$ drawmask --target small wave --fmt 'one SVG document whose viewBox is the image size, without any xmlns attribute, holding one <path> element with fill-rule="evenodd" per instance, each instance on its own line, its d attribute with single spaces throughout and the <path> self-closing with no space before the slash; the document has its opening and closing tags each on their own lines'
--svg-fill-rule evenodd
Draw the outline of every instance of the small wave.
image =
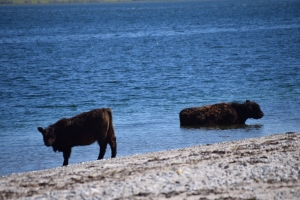
<svg viewBox="0 0 300 200">
<path fill-rule="evenodd" d="M 39 105 L 35 107 L 37 108 L 77 108 L 78 105 L 74 104 L 69 104 L 71 105 Z"/>
</svg>

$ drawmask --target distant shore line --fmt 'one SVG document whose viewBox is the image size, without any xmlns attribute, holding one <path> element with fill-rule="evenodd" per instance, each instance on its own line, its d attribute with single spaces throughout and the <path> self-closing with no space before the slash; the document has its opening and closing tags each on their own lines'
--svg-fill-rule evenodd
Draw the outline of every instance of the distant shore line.
<svg viewBox="0 0 300 200">
<path fill-rule="evenodd" d="M 139 2 L 163 2 L 167 1 L 171 2 L 174 1 L 174 2 L 179 1 L 181 0 L 0 0 L 0 5 L 33 5 L 38 4 L 36 5 L 43 4 L 85 4 L 104 3 L 120 3 Z"/>
</svg>

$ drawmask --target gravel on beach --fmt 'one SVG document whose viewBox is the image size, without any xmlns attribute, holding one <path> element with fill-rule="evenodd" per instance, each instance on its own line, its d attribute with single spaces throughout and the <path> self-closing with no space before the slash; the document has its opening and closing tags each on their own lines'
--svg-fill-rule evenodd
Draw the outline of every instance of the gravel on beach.
<svg viewBox="0 0 300 200">
<path fill-rule="evenodd" d="M 249 199 L 300 199 L 300 133 L 290 133 L 278 134 L 257 138 L 226 142 L 158 152 L 89 162 L 50 169 L 9 175 L 0 177 L 0 199 L 121 199 Z"/>
</svg>

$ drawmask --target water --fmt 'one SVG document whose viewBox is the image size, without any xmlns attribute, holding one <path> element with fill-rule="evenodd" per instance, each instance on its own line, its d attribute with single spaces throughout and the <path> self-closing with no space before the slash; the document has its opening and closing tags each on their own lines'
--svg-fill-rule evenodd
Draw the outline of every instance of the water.
<svg viewBox="0 0 300 200">
<path fill-rule="evenodd" d="M 300 1 L 235 1 L 199 1 L 193 2 L 143 3 L 75 5 L 6 6 L 0 7 L 0 141 L 0 175 L 61 166 L 63 161 L 62 153 L 54 153 L 51 148 L 44 147 L 41 134 L 35 129 L 39 126 L 45 127 L 63 117 L 70 117 L 85 111 L 101 107 L 112 107 L 113 117 L 118 145 L 118 156 L 122 156 L 246 138 L 300 130 Z M 207 128 L 193 129 L 179 128 L 179 111 L 184 108 L 222 102 L 239 101 L 243 103 L 247 98 L 260 104 L 265 116 L 259 120 L 247 120 L 246 125 L 226 128 Z M 96 160 L 99 150 L 97 143 L 87 147 L 74 147 L 69 164 Z M 105 157 L 110 157 L 109 147 Z"/>
</svg>

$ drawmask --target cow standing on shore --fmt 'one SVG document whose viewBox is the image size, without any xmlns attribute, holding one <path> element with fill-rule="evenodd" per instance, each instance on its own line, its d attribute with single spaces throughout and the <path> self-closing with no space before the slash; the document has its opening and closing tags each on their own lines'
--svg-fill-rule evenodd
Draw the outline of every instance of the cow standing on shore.
<svg viewBox="0 0 300 200">
<path fill-rule="evenodd" d="M 100 151 L 98 159 L 103 159 L 108 143 L 111 148 L 111 156 L 112 158 L 116 157 L 117 149 L 116 151 L 117 145 L 114 130 L 112 118 L 112 112 L 110 108 L 103 108 L 101 109 L 97 109 L 82 113 L 78 115 L 71 118 L 63 118 L 58 121 L 44 129 L 42 127 L 38 127 L 38 131 L 42 133 L 44 142 L 46 146 L 52 146 L 53 150 L 55 151 L 63 152 L 64 161 L 63 166 L 68 165 L 68 160 L 71 154 L 71 147 L 78 146 L 89 145 L 97 141 L 100 147 Z"/>
<path fill-rule="evenodd" d="M 194 126 L 198 125 L 202 126 L 209 125 L 222 125 L 241 124 L 245 124 L 245 122 L 248 118 L 261 119 L 265 114 L 261 111 L 260 107 L 257 103 L 247 100 L 242 104 L 234 102 L 230 103 L 221 103 L 212 105 L 208 105 L 203 107 L 196 107 L 183 109 L 179 114 L 180 120 L 180 126 Z"/>
</svg>

